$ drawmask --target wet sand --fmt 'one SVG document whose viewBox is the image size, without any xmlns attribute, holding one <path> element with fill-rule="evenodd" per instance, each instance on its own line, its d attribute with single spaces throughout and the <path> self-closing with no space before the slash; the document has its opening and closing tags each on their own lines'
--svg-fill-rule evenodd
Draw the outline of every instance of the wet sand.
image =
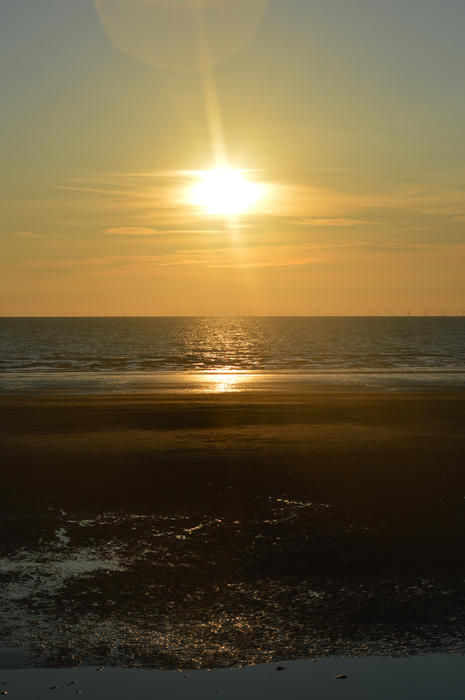
<svg viewBox="0 0 465 700">
<path fill-rule="evenodd" d="M 465 391 L 457 390 L 382 391 L 331 387 L 292 393 L 231 393 L 188 396 L 176 394 L 13 396 L 0 398 L 2 493 L 0 560 L 2 639 L 5 646 L 25 648 L 30 662 L 50 667 L 95 664 L 168 669 L 226 667 L 338 654 L 391 655 L 465 651 L 465 469 Z"/>
<path fill-rule="evenodd" d="M 431 655 L 405 659 L 394 659 L 382 657 L 368 659 L 346 658 L 318 659 L 316 663 L 300 661 L 287 664 L 280 673 L 275 665 L 262 665 L 244 669 L 197 671 L 158 671 L 90 668 L 86 669 L 2 671 L 1 678 L 11 697 L 38 700 L 76 697 L 76 691 L 90 700 L 110 697 L 115 700 L 145 700 L 152 697 L 168 698 L 172 700 L 233 698 L 279 700 L 285 697 L 312 697 L 334 700 L 341 697 L 347 700 L 389 700 L 436 699 L 463 700 L 464 657 L 448 655 Z"/>
</svg>

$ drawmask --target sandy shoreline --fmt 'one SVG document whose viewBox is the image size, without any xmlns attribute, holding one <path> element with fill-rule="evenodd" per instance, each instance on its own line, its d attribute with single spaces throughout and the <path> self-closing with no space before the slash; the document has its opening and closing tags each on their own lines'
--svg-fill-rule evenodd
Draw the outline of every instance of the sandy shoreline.
<svg viewBox="0 0 465 700">
<path fill-rule="evenodd" d="M 0 610 L 3 644 L 27 648 L 31 662 L 53 666 L 96 663 L 161 668 L 226 666 L 337 654 L 395 654 L 465 651 L 465 567 L 460 553 L 465 549 L 465 474 L 462 466 L 465 444 L 465 391 L 430 390 L 395 392 L 335 388 L 284 394 L 225 393 L 221 395 L 39 396 L 0 397 L 2 492 L 0 571 L 4 602 Z"/>
<path fill-rule="evenodd" d="M 426 492 L 433 499 L 443 488 L 452 498 L 465 483 L 457 466 L 465 451 L 465 390 L 388 392 L 375 390 L 326 388 L 292 393 L 235 393 L 196 395 L 161 394 L 0 397 L 0 424 L 4 470 L 3 488 L 14 496 L 18 488 L 22 497 L 74 499 L 77 503 L 91 491 L 93 497 L 124 508 L 124 502 L 162 501 L 167 508 L 172 497 L 176 509 L 191 492 L 201 510 L 210 481 L 223 488 L 231 486 L 243 489 L 243 496 L 259 494 L 292 494 L 303 497 L 329 494 L 342 497 L 348 506 L 389 493 L 402 501 L 401 485 L 413 491 L 404 495 L 418 509 L 421 499 L 409 497 Z"/>
</svg>

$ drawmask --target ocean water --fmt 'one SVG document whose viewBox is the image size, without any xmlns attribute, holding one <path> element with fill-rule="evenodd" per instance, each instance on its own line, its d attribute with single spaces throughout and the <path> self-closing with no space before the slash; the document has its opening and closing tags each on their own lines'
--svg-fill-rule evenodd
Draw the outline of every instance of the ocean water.
<svg viewBox="0 0 465 700">
<path fill-rule="evenodd" d="M 0 318 L 0 389 L 38 387 L 52 384 L 57 388 L 67 388 L 70 384 L 83 389 L 140 388 L 158 386 L 162 388 L 195 387 L 240 388 L 299 382 L 380 384 L 429 383 L 451 385 L 465 385 L 465 317 L 252 317 L 230 318 L 119 317 L 112 318 Z"/>
</svg>

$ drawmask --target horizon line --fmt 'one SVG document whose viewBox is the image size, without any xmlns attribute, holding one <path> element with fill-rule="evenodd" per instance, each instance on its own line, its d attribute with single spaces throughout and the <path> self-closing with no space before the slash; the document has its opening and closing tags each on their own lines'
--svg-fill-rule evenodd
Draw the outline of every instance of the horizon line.
<svg viewBox="0 0 465 700">
<path fill-rule="evenodd" d="M 375 312 L 364 314 L 271 314 L 265 313 L 243 314 L 244 313 L 230 314 L 161 314 L 157 315 L 147 314 L 114 314 L 110 315 L 102 314 L 79 314 L 33 315 L 26 314 L 18 315 L 0 315 L 0 320 L 9 319 L 71 319 L 75 318 L 86 319 L 94 318 L 111 319 L 136 319 L 149 318 L 153 319 L 170 318 L 187 318 L 191 319 L 204 318 L 465 318 L 465 313 L 419 314 L 412 313 L 400 314 L 386 314 Z"/>
</svg>

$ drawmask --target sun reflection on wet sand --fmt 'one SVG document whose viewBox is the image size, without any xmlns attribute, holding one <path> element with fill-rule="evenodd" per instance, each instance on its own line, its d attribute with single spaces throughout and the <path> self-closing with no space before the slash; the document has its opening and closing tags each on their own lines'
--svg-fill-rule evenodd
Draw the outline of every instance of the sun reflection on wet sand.
<svg viewBox="0 0 465 700">
<path fill-rule="evenodd" d="M 239 391 L 244 388 L 244 384 L 251 381 L 253 377 L 249 373 L 230 371 L 224 371 L 222 372 L 207 372 L 201 375 L 201 389 L 208 393 L 225 393 Z"/>
</svg>

